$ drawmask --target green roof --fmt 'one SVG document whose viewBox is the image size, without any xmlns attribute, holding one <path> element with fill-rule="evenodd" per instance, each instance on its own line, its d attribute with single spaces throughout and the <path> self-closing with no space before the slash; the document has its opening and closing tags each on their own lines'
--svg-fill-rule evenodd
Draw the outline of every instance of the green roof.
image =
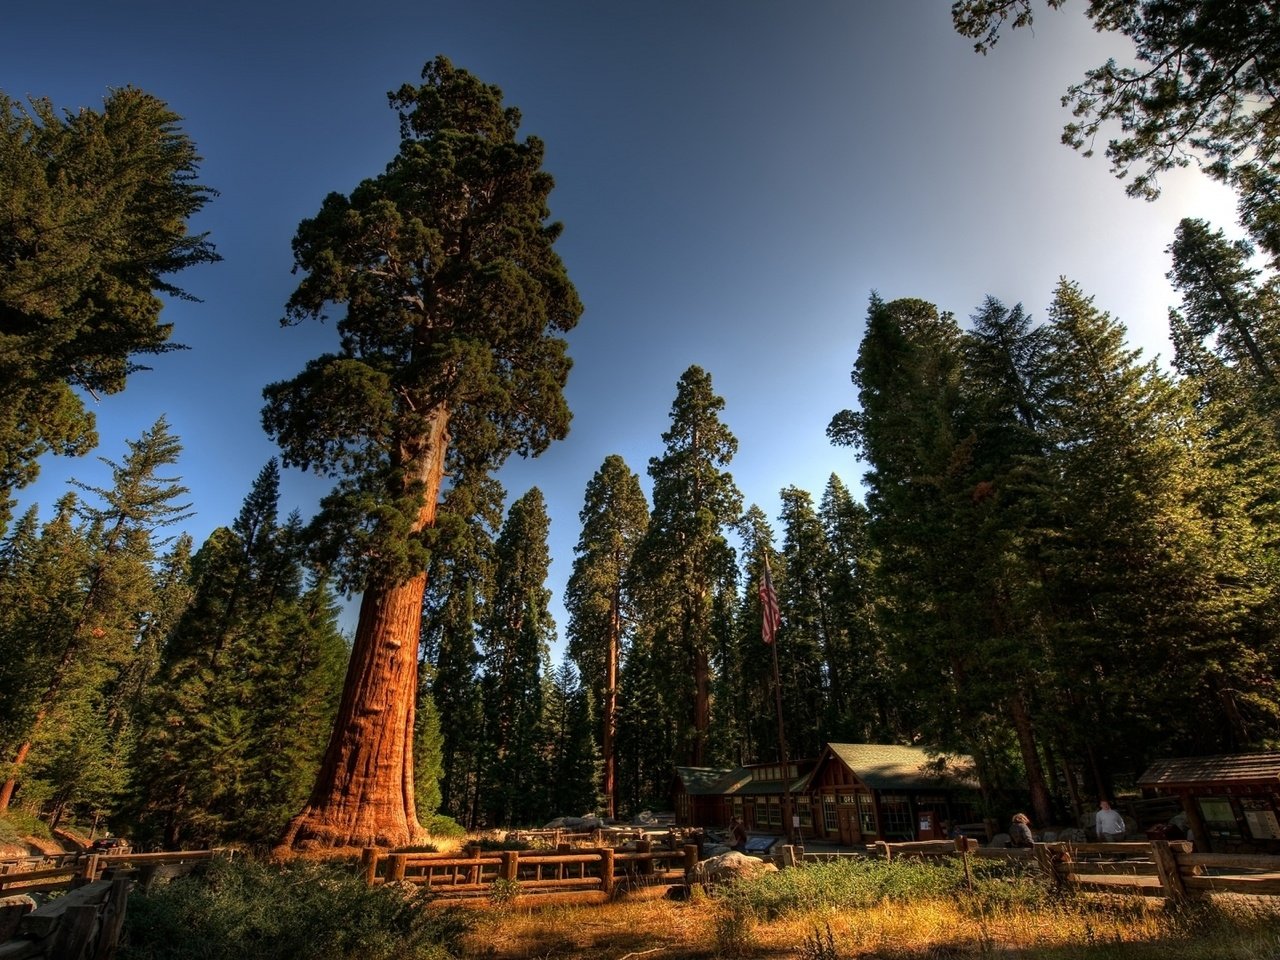
<svg viewBox="0 0 1280 960">
<path fill-rule="evenodd" d="M 713 768 L 676 766 L 675 771 L 687 794 L 694 795 L 707 795 L 725 793 L 725 787 L 724 781 L 736 771 L 729 768 Z"/>
<path fill-rule="evenodd" d="M 976 787 L 972 759 L 968 756 L 931 754 L 923 748 L 891 745 L 828 743 L 828 749 L 853 772 L 858 779 L 869 788 L 877 790 L 894 789 L 923 789 L 945 787 Z"/>
</svg>

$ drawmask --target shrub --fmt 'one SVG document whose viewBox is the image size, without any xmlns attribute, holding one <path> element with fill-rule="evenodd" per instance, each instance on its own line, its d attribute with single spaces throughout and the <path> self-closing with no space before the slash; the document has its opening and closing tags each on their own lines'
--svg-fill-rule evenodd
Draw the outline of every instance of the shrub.
<svg viewBox="0 0 1280 960">
<path fill-rule="evenodd" d="M 441 814 L 436 814 L 419 824 L 432 836 L 443 838 L 460 838 L 466 836 L 467 831 L 452 818 Z"/>
<path fill-rule="evenodd" d="M 422 893 L 396 885 L 369 888 L 347 868 L 333 864 L 299 861 L 282 867 L 247 859 L 213 862 L 207 872 L 162 885 L 149 894 L 130 899 L 120 960 L 284 960 L 446 960 L 457 955 L 467 923 L 460 914 L 427 909 Z"/>
</svg>

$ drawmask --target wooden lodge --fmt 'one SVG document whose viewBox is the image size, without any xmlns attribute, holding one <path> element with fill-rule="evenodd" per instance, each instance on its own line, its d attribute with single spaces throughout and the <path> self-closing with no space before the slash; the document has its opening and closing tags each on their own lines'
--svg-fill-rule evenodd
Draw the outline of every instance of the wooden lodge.
<svg viewBox="0 0 1280 960">
<path fill-rule="evenodd" d="M 1162 796 L 1178 798 L 1197 849 L 1214 853 L 1243 853 L 1280 854 L 1280 751 L 1235 755 L 1221 755 L 1163 760 L 1152 764 L 1137 781 L 1146 796 Z"/>
<path fill-rule="evenodd" d="M 781 764 L 759 764 L 730 769 L 677 767 L 673 790 L 673 804 L 679 824 L 695 827 L 725 828 L 736 816 L 751 831 L 783 835 L 787 786 L 801 838 L 846 845 L 925 840 L 947 838 L 944 822 L 963 823 L 979 820 L 976 782 L 969 757 L 932 757 L 922 748 L 885 745 L 830 743 L 816 760 L 794 761 L 784 770 Z"/>
</svg>

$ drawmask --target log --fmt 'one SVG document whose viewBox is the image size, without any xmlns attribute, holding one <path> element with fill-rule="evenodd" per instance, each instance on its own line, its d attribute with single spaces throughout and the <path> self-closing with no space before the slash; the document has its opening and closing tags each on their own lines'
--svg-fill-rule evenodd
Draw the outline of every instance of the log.
<svg viewBox="0 0 1280 960">
<path fill-rule="evenodd" d="M 1280 875 L 1252 876 L 1184 876 L 1182 880 L 1187 890 L 1198 892 L 1219 892 L 1236 893 L 1260 896 L 1273 896 L 1280 895 Z"/>
</svg>

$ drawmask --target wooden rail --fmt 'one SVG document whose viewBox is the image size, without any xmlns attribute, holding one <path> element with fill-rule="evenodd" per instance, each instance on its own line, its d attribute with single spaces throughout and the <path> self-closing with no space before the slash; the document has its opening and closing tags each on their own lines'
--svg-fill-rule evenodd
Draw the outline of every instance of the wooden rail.
<svg viewBox="0 0 1280 960">
<path fill-rule="evenodd" d="M 476 847 L 464 854 L 394 853 L 387 855 L 370 848 L 363 852 L 360 869 L 369 885 L 393 882 L 414 883 L 434 893 L 433 906 L 511 904 L 517 906 L 534 906 L 552 903 L 605 903 L 624 889 L 640 886 L 667 886 L 684 883 L 685 871 L 697 862 L 697 846 L 689 845 L 679 848 L 653 848 L 641 840 L 633 851 L 606 847 L 549 852 L 508 850 L 482 853 Z"/>
<path fill-rule="evenodd" d="M 1189 841 L 1094 843 L 1053 842 L 1036 844 L 1031 848 L 1004 848 L 978 847 L 974 839 L 951 841 L 929 841 L 893 844 L 877 843 L 863 852 L 835 853 L 805 853 L 803 859 L 810 862 L 849 857 L 874 857 L 891 860 L 906 857 L 966 856 L 1013 861 L 1034 861 L 1055 887 L 1077 891 L 1130 894 L 1161 897 L 1177 901 L 1212 893 L 1237 893 L 1262 896 L 1280 896 L 1280 856 L 1262 855 L 1196 853 Z"/>
<path fill-rule="evenodd" d="M 146 888 L 157 878 L 183 875 L 225 852 L 217 850 L 150 853 L 87 854 L 67 865 L 0 874 L 0 960 L 46 957 L 55 960 L 84 957 L 105 958 L 113 955 L 122 925 L 128 893 L 133 884 Z M 29 895 L 68 889 L 68 894 L 39 907 Z"/>
</svg>

